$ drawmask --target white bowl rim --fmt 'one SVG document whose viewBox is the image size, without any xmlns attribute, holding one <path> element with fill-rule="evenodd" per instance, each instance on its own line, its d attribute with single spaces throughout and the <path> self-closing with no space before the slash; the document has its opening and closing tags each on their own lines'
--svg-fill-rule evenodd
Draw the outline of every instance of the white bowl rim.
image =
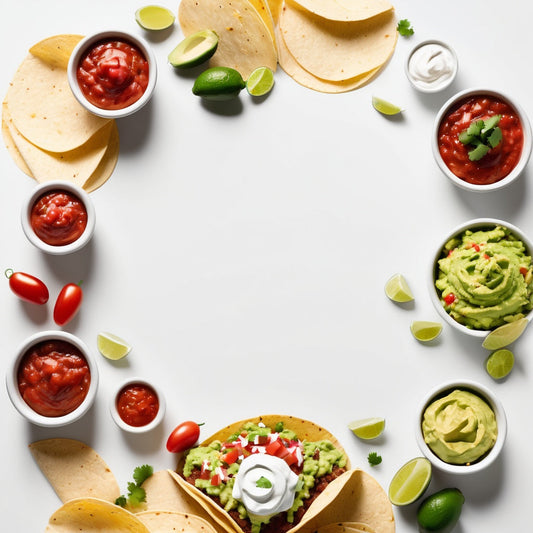
<svg viewBox="0 0 533 533">
<path fill-rule="evenodd" d="M 115 29 L 109 29 L 92 34 L 85 37 L 76 45 L 69 59 L 67 70 L 68 81 L 73 94 L 77 101 L 90 112 L 100 117 L 113 119 L 125 117 L 134 113 L 143 107 L 151 99 L 156 85 L 157 77 L 157 62 L 155 54 L 146 40 L 142 37 L 123 30 Z M 109 110 L 97 107 L 86 99 L 78 85 L 76 75 L 77 66 L 81 57 L 88 47 L 99 41 L 114 38 L 126 40 L 138 46 L 145 56 L 149 64 L 149 74 L 148 85 L 142 96 L 136 101 L 130 105 L 122 109 Z"/>
<path fill-rule="evenodd" d="M 420 42 L 413 47 L 407 55 L 404 65 L 405 72 L 408 79 L 412 86 L 417 90 L 424 93 L 431 94 L 444 91 L 446 89 L 453 83 L 457 75 L 459 66 L 458 57 L 453 47 L 446 42 L 438 39 L 427 39 Z M 417 81 L 412 78 L 409 67 L 410 61 L 414 53 L 419 49 L 430 44 L 437 44 L 448 50 L 452 55 L 454 62 L 452 74 L 448 80 L 441 84 L 433 87 L 425 87 L 420 85 Z"/>
<path fill-rule="evenodd" d="M 119 428 L 127 432 L 134 433 L 145 433 L 152 430 L 161 423 L 165 415 L 166 407 L 166 402 L 165 397 L 160 387 L 144 378 L 140 377 L 131 377 L 124 380 L 116 387 L 110 400 L 109 407 L 111 415 L 113 420 Z M 116 406 L 117 398 L 122 389 L 129 385 L 137 384 L 137 383 L 148 386 L 154 390 L 158 398 L 159 406 L 156 416 L 150 423 L 143 426 L 132 426 L 123 421 L 118 412 Z"/>
<path fill-rule="evenodd" d="M 66 255 L 77 251 L 83 248 L 91 239 L 93 235 L 96 223 L 96 214 L 93 202 L 88 193 L 82 188 L 77 185 L 67 181 L 61 180 L 54 180 L 45 182 L 35 187 L 27 197 L 23 204 L 21 212 L 21 223 L 23 231 L 29 241 L 37 248 L 46 253 L 53 255 Z M 87 213 L 87 224 L 84 232 L 77 240 L 69 244 L 65 245 L 56 246 L 48 244 L 41 240 L 35 233 L 31 225 L 30 218 L 32 207 L 39 197 L 49 191 L 64 190 L 71 193 L 80 199 L 83 203 Z"/>
<path fill-rule="evenodd" d="M 415 435 L 418 446 L 423 455 L 437 468 L 448 473 L 461 475 L 476 473 L 486 468 L 496 460 L 502 450 L 505 443 L 508 428 L 507 419 L 503 405 L 496 395 L 487 387 L 476 381 L 458 378 L 447 381 L 431 389 L 423 398 L 419 404 L 415 421 Z M 480 460 L 470 465 L 456 465 L 447 463 L 439 458 L 429 447 L 424 440 L 422 429 L 422 419 L 426 408 L 435 398 L 456 389 L 466 389 L 478 395 L 489 404 L 495 414 L 498 432 L 497 439 L 492 449 Z"/>
<path fill-rule="evenodd" d="M 83 341 L 69 332 L 58 330 L 46 330 L 27 337 L 17 348 L 16 355 L 9 365 L 6 374 L 6 386 L 9 397 L 16 410 L 29 421 L 34 424 L 45 427 L 58 427 L 66 425 L 78 420 L 90 409 L 95 400 L 99 383 L 99 375 L 96 361 L 92 353 Z M 23 400 L 18 388 L 18 367 L 27 350 L 39 343 L 48 340 L 59 340 L 69 342 L 78 348 L 84 356 L 88 364 L 91 377 L 90 387 L 84 400 L 75 410 L 63 416 L 49 417 L 38 414 Z"/>
<path fill-rule="evenodd" d="M 458 322 L 449 315 L 442 305 L 435 285 L 435 276 L 438 260 L 441 256 L 444 245 L 447 242 L 453 237 L 469 229 L 502 225 L 507 228 L 524 242 L 527 250 L 533 254 L 533 244 L 523 231 L 511 223 L 495 218 L 475 218 L 458 225 L 446 234 L 446 235 L 432 255 L 429 272 L 428 286 L 431 300 L 435 308 L 441 317 L 450 325 L 459 331 L 474 337 L 483 338 L 487 336 L 491 330 L 478 330 L 469 328 Z M 532 309 L 526 316 L 530 316 L 533 311 Z"/>
<path fill-rule="evenodd" d="M 449 98 L 441 107 L 436 116 L 434 121 L 431 139 L 431 145 L 434 158 L 439 168 L 454 184 L 463 189 L 476 192 L 489 192 L 503 188 L 513 182 L 520 176 L 527 165 L 531 154 L 533 145 L 531 125 L 527 114 L 519 103 L 505 92 L 495 89 L 491 89 L 483 87 L 475 87 L 462 90 Z M 438 146 L 438 130 L 443 117 L 451 107 L 461 100 L 473 94 L 484 94 L 497 97 L 505 101 L 515 109 L 521 121 L 524 136 L 522 152 L 518 163 L 508 175 L 502 179 L 494 183 L 485 185 L 472 184 L 456 176 L 443 161 Z"/>
</svg>

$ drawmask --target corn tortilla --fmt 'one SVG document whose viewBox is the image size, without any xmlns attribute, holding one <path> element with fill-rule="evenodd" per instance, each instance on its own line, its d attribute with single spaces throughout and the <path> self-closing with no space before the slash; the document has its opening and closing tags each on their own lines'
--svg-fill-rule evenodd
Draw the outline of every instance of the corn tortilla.
<svg viewBox="0 0 533 533">
<path fill-rule="evenodd" d="M 356 77 L 384 65 L 393 53 L 397 41 L 396 18 L 393 10 L 382 13 L 367 20 L 352 22 L 342 22 L 327 20 L 286 1 L 282 10 L 279 23 L 280 32 L 288 49 L 299 64 L 316 77 L 331 81 L 341 81 Z"/>
<path fill-rule="evenodd" d="M 375 533 L 375 530 L 366 524 L 359 522 L 343 522 L 339 523 L 329 524 L 328 525 L 321 527 L 313 533 Z"/>
<path fill-rule="evenodd" d="M 204 519 L 194 515 L 172 511 L 166 511 L 145 511 L 137 513 L 136 516 L 148 529 L 152 533 L 168 533 L 174 531 L 178 531 L 192 533 L 217 533 L 216 529 Z"/>
<path fill-rule="evenodd" d="M 275 28 L 277 26 L 282 7 L 283 1 L 284 0 L 267 0 L 267 1 L 274 24 Z"/>
<path fill-rule="evenodd" d="M 32 46 L 29 51 L 32 55 L 39 58 L 53 68 L 67 69 L 70 56 L 73 50 L 83 36 L 72 34 L 61 34 L 46 38 Z"/>
<path fill-rule="evenodd" d="M 379 14 L 393 9 L 393 6 L 386 0 L 292 0 L 297 4 L 309 11 L 319 16 L 330 20 L 341 21 L 359 21 L 368 19 Z"/>
<path fill-rule="evenodd" d="M 268 29 L 270 36 L 275 45 L 275 29 L 274 22 L 267 0 L 249 0 L 249 2 L 256 10 Z"/>
<path fill-rule="evenodd" d="M 10 132 L 7 123 L 2 115 L 2 134 L 5 145 L 11 157 L 19 169 L 27 175 L 32 178 L 34 177 L 31 172 L 15 144 Z"/>
</svg>

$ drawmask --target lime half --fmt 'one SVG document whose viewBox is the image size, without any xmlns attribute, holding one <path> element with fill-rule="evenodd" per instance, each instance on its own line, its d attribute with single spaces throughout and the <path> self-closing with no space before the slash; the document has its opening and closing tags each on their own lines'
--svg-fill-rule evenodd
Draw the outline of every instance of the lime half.
<svg viewBox="0 0 533 533">
<path fill-rule="evenodd" d="M 415 321 L 411 324 L 410 328 L 413 335 L 418 341 L 423 342 L 429 342 L 437 338 L 440 334 L 442 330 L 442 324 L 437 322 L 427 321 Z"/>
<path fill-rule="evenodd" d="M 263 96 L 270 92 L 274 85 L 274 73 L 269 67 L 259 67 L 251 72 L 246 82 L 246 88 L 249 94 L 253 96 Z"/>
<path fill-rule="evenodd" d="M 514 353 L 507 349 L 499 349 L 491 354 L 487 359 L 485 363 L 485 367 L 489 375 L 495 380 L 502 379 L 510 373 L 514 366 Z"/>
<path fill-rule="evenodd" d="M 379 112 L 385 115 L 389 115 L 390 116 L 399 114 L 402 110 L 401 108 L 387 101 L 373 95 L 372 100 L 372 104 L 374 108 Z"/>
<path fill-rule="evenodd" d="M 385 285 L 385 292 L 388 297 L 393 301 L 402 303 L 407 302 L 414 300 L 414 298 L 410 288 L 406 280 L 402 274 L 396 274 L 390 278 Z"/>
<path fill-rule="evenodd" d="M 131 350 L 131 345 L 121 338 L 111 333 L 105 332 L 100 332 L 97 337 L 97 347 L 101 354 L 108 359 L 113 360 L 118 360 L 128 355 Z"/>
<path fill-rule="evenodd" d="M 193 85 L 192 92 L 196 95 L 209 100 L 226 100 L 237 97 L 241 90 L 245 88 L 245 83 L 240 73 L 236 70 L 229 67 L 212 67 L 201 73 L 196 79 Z"/>
<path fill-rule="evenodd" d="M 390 484 L 388 493 L 391 503 L 397 506 L 403 506 L 408 505 L 416 501 L 423 495 L 431 480 L 432 474 L 432 469 L 430 461 L 426 458 L 418 457 L 409 461 L 400 468 L 393 477 Z"/>
<path fill-rule="evenodd" d="M 155 5 L 148 5 L 138 9 L 135 14 L 135 18 L 137 22 L 143 29 L 156 31 L 157 30 L 163 30 L 168 28 L 174 24 L 175 16 L 170 10 L 164 7 Z"/>
<path fill-rule="evenodd" d="M 524 317 L 508 324 L 503 325 L 490 332 L 485 339 L 482 344 L 483 347 L 489 350 L 497 350 L 506 346 L 507 346 L 516 340 L 521 336 L 529 322 L 529 320 Z"/>
<path fill-rule="evenodd" d="M 353 421 L 348 424 L 348 428 L 359 438 L 366 440 L 374 439 L 378 437 L 383 433 L 385 426 L 385 418 L 374 417 L 373 418 L 369 418 Z"/>
<path fill-rule="evenodd" d="M 208 30 L 201 30 L 187 37 L 183 40 L 172 50 L 168 56 L 168 61 L 173 67 L 180 68 L 191 68 L 197 66 L 206 61 L 215 54 L 218 44 L 218 36 L 214 31 Z"/>
<path fill-rule="evenodd" d="M 421 532 L 438 532 L 451 531 L 459 519 L 465 499 L 460 490 L 455 488 L 448 488 L 442 490 L 427 497 L 421 504 L 417 512 L 417 518 Z"/>
</svg>

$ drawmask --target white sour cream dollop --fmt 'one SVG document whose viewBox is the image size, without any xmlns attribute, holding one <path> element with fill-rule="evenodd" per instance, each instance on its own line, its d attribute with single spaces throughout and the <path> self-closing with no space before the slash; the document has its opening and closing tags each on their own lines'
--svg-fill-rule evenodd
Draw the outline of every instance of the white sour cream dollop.
<svg viewBox="0 0 533 533">
<path fill-rule="evenodd" d="M 253 454 L 243 459 L 236 477 L 232 492 L 233 497 L 242 502 L 251 518 L 256 517 L 264 519 L 281 512 L 288 510 L 293 505 L 297 483 L 299 478 L 289 467 L 285 461 L 277 457 L 264 454 Z M 264 478 L 270 482 L 270 487 L 257 486 L 260 478 Z"/>
<path fill-rule="evenodd" d="M 448 85 L 455 74 L 457 65 L 457 61 L 455 56 L 449 48 L 439 43 L 428 43 L 420 46 L 414 50 L 409 59 L 408 64 L 408 72 L 413 84 L 419 88 L 427 90 L 438 90 Z"/>
</svg>

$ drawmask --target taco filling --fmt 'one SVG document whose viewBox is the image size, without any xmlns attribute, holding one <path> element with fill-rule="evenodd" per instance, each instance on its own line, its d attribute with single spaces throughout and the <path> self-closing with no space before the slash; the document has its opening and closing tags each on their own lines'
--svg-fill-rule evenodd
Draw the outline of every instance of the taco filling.
<svg viewBox="0 0 533 533">
<path fill-rule="evenodd" d="M 248 422 L 237 432 L 229 436 L 225 441 L 215 440 L 206 445 L 191 449 L 187 454 L 181 474 L 186 481 L 206 494 L 228 513 L 245 533 L 284 533 L 299 523 L 308 508 L 329 483 L 346 471 L 347 456 L 328 439 L 314 442 L 299 439 L 295 432 L 284 427 L 282 422 L 277 423 L 274 428 Z"/>
</svg>

